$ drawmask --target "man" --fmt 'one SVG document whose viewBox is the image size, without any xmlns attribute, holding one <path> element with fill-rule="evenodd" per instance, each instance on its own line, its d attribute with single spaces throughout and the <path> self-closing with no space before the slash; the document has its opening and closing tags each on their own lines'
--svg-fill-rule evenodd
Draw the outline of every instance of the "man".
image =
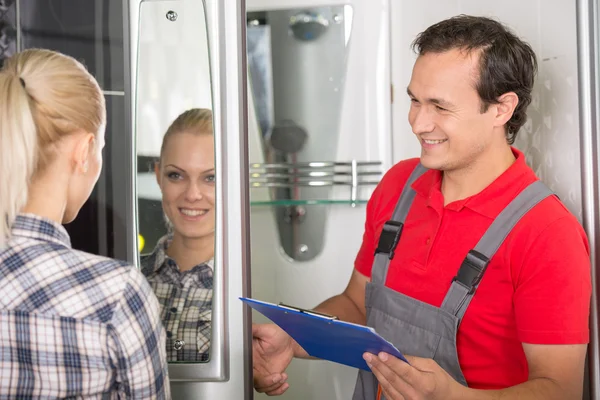
<svg viewBox="0 0 600 400">
<path fill-rule="evenodd" d="M 402 161 L 390 169 L 369 200 L 363 242 L 355 262 L 355 269 L 345 292 L 322 303 L 316 310 L 339 316 L 343 320 L 370 325 L 407 355 L 409 365 L 387 354 L 363 354 L 372 372 L 360 371 L 353 400 L 398 399 L 581 399 L 591 290 L 589 253 L 586 235 L 577 221 L 537 178 L 525 162 L 523 154 L 511 146 L 526 117 L 537 66 L 533 50 L 496 21 L 481 17 L 459 16 L 435 24 L 419 35 L 413 45 L 418 55 L 407 92 L 411 100 L 409 122 L 422 147 L 420 160 Z M 284 331 L 271 324 L 253 326 L 254 381 L 256 390 L 277 396 L 288 388 L 284 371 L 292 358 L 309 356 Z"/>
</svg>

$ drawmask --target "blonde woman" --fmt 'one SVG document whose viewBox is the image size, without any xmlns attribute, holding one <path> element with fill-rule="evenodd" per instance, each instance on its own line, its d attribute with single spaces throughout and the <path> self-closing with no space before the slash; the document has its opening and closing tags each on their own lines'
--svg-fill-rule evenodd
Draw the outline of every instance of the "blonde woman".
<svg viewBox="0 0 600 400">
<path fill-rule="evenodd" d="M 169 361 L 190 361 L 203 362 L 209 360 L 213 283 L 213 268 L 215 221 L 215 185 L 214 142 L 211 111 L 206 109 L 190 109 L 175 119 L 164 136 L 159 160 L 155 168 L 156 178 L 162 194 L 162 205 L 169 227 L 169 233 L 160 239 L 152 253 L 141 258 L 142 270 L 153 288 L 161 306 L 161 317 L 167 332 L 166 350 Z"/>
<path fill-rule="evenodd" d="M 134 267 L 123 262 L 74 250 L 63 224 L 73 220 L 90 194 L 100 174 L 106 114 L 103 94 L 95 80 L 80 63 L 70 57 L 48 50 L 25 50 L 9 58 L 0 72 L 0 279 L 0 398 L 124 398 L 167 399 L 170 395 L 164 347 L 165 334 L 160 322 L 158 304 L 145 278 Z"/>
</svg>

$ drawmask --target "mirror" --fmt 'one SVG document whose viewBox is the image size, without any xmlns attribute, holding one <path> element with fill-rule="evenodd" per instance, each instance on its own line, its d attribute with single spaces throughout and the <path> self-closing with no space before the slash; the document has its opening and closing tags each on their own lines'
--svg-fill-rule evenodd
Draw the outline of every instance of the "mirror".
<svg viewBox="0 0 600 400">
<path fill-rule="evenodd" d="M 168 361 L 172 363 L 204 363 L 209 361 L 212 325 L 214 251 L 215 231 L 215 162 L 210 65 L 205 7 L 202 1 L 186 0 L 146 1 L 139 5 L 137 63 L 134 107 L 137 163 L 138 245 L 140 267 L 154 291 L 160 303 L 162 320 L 167 334 L 166 345 Z"/>
</svg>

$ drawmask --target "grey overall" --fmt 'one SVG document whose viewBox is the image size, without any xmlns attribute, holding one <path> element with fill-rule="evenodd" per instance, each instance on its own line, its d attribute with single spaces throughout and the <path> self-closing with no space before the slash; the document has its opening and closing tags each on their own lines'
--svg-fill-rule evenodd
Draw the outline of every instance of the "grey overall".
<svg viewBox="0 0 600 400">
<path fill-rule="evenodd" d="M 490 260 L 520 218 L 542 200 L 553 193 L 540 181 L 536 181 L 523 190 L 496 218 L 474 248 L 468 252 L 451 284 L 440 308 L 409 297 L 385 286 L 389 264 L 402 232 L 403 225 L 415 195 L 410 185 L 427 170 L 420 163 L 412 173 L 403 190 L 390 220 L 384 225 L 375 254 L 371 282 L 367 284 L 365 301 L 367 316 L 367 325 L 374 328 L 383 337 L 391 342 L 404 354 L 433 359 L 459 383 L 467 385 L 459 364 L 456 345 L 456 338 L 459 324 L 472 299 Z M 373 373 L 361 370 L 358 375 L 353 400 L 377 400 L 378 382 Z"/>
</svg>

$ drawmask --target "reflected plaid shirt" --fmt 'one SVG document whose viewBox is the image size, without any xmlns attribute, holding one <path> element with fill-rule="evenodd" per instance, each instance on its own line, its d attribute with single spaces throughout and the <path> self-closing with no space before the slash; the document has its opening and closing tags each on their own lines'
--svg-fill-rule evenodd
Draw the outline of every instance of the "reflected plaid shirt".
<svg viewBox="0 0 600 400">
<path fill-rule="evenodd" d="M 168 361 L 208 362 L 210 344 L 213 286 L 213 260 L 196 266 L 192 269 L 184 272 L 180 271 L 175 261 L 166 255 L 166 251 L 171 241 L 171 237 L 167 234 L 159 240 L 152 253 L 141 258 L 142 272 L 147 278 L 159 301 L 162 321 L 167 332 L 166 348 Z"/>
<path fill-rule="evenodd" d="M 137 269 L 123 262 L 71 249 L 69 237 L 64 227 L 52 221 L 29 214 L 20 214 L 16 219 L 7 246 L 0 251 L 0 399 L 47 399 L 66 398 L 89 399 L 170 399 L 168 375 L 163 343 L 165 335 L 159 319 L 158 305 L 147 282 Z"/>
</svg>

